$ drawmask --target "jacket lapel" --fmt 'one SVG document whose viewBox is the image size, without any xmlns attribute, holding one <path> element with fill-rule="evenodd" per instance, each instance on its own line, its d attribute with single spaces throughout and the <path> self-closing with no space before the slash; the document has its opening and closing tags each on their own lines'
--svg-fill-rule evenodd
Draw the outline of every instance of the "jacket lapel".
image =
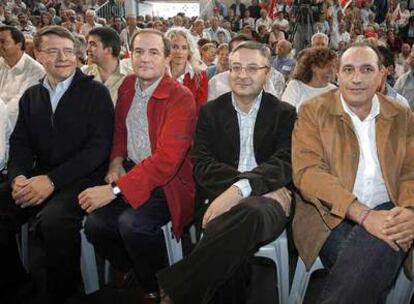
<svg viewBox="0 0 414 304">
<path fill-rule="evenodd" d="M 392 148 L 395 137 L 391 135 L 393 125 L 395 117 L 398 113 L 390 106 L 389 102 L 383 100 L 382 96 L 378 96 L 380 104 L 380 113 L 377 117 L 375 127 L 376 125 L 376 140 L 378 157 L 383 177 L 387 188 L 390 195 L 392 196 L 393 192 L 390 189 L 391 182 L 390 184 L 389 178 L 395 170 L 395 163 L 388 158 L 393 154 Z M 391 197 L 392 202 L 396 202 L 396 197 Z"/>
<path fill-rule="evenodd" d="M 231 93 L 225 99 L 223 103 L 223 109 L 221 117 L 222 121 L 221 125 L 225 126 L 223 131 L 228 138 L 227 146 L 232 148 L 235 154 L 235 157 L 239 158 L 240 150 L 240 136 L 239 125 L 237 115 L 237 113 L 234 108 L 231 101 Z"/>
<path fill-rule="evenodd" d="M 260 154 L 260 144 L 265 142 L 265 137 L 270 126 L 274 127 L 276 116 L 274 113 L 274 108 L 271 101 L 270 102 L 269 97 L 264 91 L 262 97 L 262 98 L 259 110 L 256 119 L 254 130 L 254 150 L 256 157 Z"/>
</svg>

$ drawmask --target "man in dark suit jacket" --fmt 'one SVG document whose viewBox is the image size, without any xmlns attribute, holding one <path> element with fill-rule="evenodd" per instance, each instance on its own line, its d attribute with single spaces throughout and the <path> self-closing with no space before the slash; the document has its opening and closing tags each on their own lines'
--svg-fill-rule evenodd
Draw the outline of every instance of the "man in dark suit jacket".
<svg viewBox="0 0 414 304">
<path fill-rule="evenodd" d="M 111 147 L 113 124 L 113 106 L 108 90 L 101 84 L 77 70 L 73 35 L 67 30 L 59 26 L 44 27 L 34 39 L 36 56 L 46 70 L 46 77 L 38 84 L 28 89 L 20 100 L 17 123 L 10 139 L 10 150 L 8 166 L 8 177 L 12 189 L 7 192 L 14 198 L 1 201 L 0 208 L 0 250 L 2 257 L 0 264 L 1 273 L 0 282 L 0 296 L 0 303 L 10 303 L 12 297 L 14 303 L 18 287 L 25 284 L 25 274 L 17 250 L 15 235 L 17 228 L 30 217 L 35 216 L 35 227 L 44 242 L 45 256 L 45 267 L 47 278 L 47 289 L 50 296 L 50 303 L 64 303 L 69 296 L 78 290 L 80 281 L 80 230 L 84 213 L 77 202 L 78 193 L 87 187 L 99 184 L 103 180 Z M 20 299 L 15 302 L 24 303 L 28 300 Z"/>
<path fill-rule="evenodd" d="M 198 205 L 203 217 L 204 236 L 191 254 L 184 260 L 158 274 L 159 284 L 165 294 L 161 303 L 210 303 L 213 299 L 230 303 L 243 303 L 245 299 L 244 290 L 237 282 L 245 282 L 246 277 L 243 270 L 249 267 L 249 258 L 263 245 L 277 238 L 283 230 L 288 221 L 291 201 L 290 193 L 286 187 L 292 182 L 291 167 L 291 135 L 296 117 L 294 108 L 263 91 L 263 86 L 270 71 L 270 51 L 266 46 L 253 42 L 245 42 L 236 47 L 230 57 L 230 85 L 233 91 L 223 95 L 201 108 L 194 144 L 194 175 L 198 189 Z"/>
</svg>

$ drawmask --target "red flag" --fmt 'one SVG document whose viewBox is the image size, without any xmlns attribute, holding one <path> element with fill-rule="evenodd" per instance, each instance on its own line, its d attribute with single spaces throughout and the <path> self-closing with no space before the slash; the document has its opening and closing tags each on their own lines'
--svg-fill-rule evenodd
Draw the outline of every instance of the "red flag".
<svg viewBox="0 0 414 304">
<path fill-rule="evenodd" d="M 125 49 L 125 53 L 124 54 L 123 59 L 129 58 L 130 56 L 128 49 Z"/>
<path fill-rule="evenodd" d="M 341 5 L 343 11 L 347 9 L 346 8 L 350 5 L 353 0 L 342 0 L 340 1 Z"/>
<path fill-rule="evenodd" d="M 276 17 L 277 13 L 277 11 L 276 0 L 272 0 L 272 1 L 269 7 L 268 8 L 268 15 L 272 20 Z"/>
</svg>

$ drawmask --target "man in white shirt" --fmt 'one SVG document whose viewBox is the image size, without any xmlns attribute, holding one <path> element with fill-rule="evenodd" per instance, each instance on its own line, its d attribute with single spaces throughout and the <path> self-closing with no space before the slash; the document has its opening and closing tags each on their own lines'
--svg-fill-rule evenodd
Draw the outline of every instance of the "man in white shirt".
<svg viewBox="0 0 414 304">
<path fill-rule="evenodd" d="M 230 92 L 205 105 L 201 108 L 193 147 L 194 177 L 200 191 L 196 199 L 196 223 L 204 228 L 204 235 L 193 252 L 183 260 L 158 274 L 159 285 L 168 296 L 164 296 L 161 303 L 212 303 L 216 297 L 232 299 L 224 303 L 246 303 L 247 298 L 253 303 L 274 303 L 274 296 L 263 296 L 262 300 L 252 297 L 246 291 L 250 275 L 242 271 L 252 265 L 252 257 L 259 247 L 277 238 L 284 229 L 288 220 L 291 201 L 289 191 L 286 187 L 290 184 L 290 138 L 296 116 L 294 107 L 263 91 L 263 86 L 270 72 L 271 53 L 268 47 L 259 43 L 249 41 L 239 44 L 230 55 Z"/>
<path fill-rule="evenodd" d="M 29 20 L 27 15 L 22 13 L 18 15 L 18 19 L 20 24 L 17 28 L 25 35 L 32 37 L 37 33 L 36 27 L 35 27 L 29 23 Z"/>
<path fill-rule="evenodd" d="M 266 32 L 269 32 L 271 28 L 272 24 L 272 20 L 268 17 L 267 12 L 265 9 L 261 9 L 260 14 L 261 17 L 260 18 L 256 20 L 255 26 L 255 30 L 258 32 L 259 31 L 258 29 L 260 25 L 264 25 L 266 28 Z"/>
<path fill-rule="evenodd" d="M 204 31 L 204 22 L 202 19 L 198 19 L 196 20 L 195 20 L 191 29 L 191 33 L 195 40 L 197 41 L 203 38 L 206 39 L 210 39 L 208 33 Z"/>
<path fill-rule="evenodd" d="M 304 200 L 297 198 L 293 231 L 295 244 L 306 267 L 310 267 L 319 255 L 329 273 L 317 303 L 380 303 L 392 285 L 413 242 L 414 236 L 414 174 L 414 117 L 409 109 L 375 92 L 383 78 L 381 58 L 377 49 L 369 45 L 354 45 L 347 49 L 339 59 L 338 79 L 339 89 L 314 98 L 300 108 L 293 135 L 292 158 L 294 181 Z"/>
<path fill-rule="evenodd" d="M 137 26 L 137 22 L 136 15 L 131 14 L 126 17 L 126 21 L 127 25 L 120 33 L 121 45 L 127 49 L 129 52 L 130 48 L 130 41 L 134 35 L 134 34 L 140 30 Z"/>
<path fill-rule="evenodd" d="M 18 113 L 18 103 L 20 98 L 28 88 L 38 83 L 45 73 L 41 64 L 36 61 L 24 52 L 25 48 L 25 38 L 22 32 L 13 27 L 8 26 L 0 27 L 0 57 L 0 97 L 8 107 L 9 118 L 14 128 Z"/>
<path fill-rule="evenodd" d="M 94 79 L 104 84 L 109 90 L 113 104 L 116 105 L 118 94 L 118 89 L 127 73 L 120 64 L 118 57 L 120 52 L 121 46 L 120 38 L 117 32 L 111 28 L 105 27 L 99 27 L 91 30 L 88 37 L 88 45 L 87 50 L 88 58 L 91 64 L 82 67 L 81 71 L 88 75 L 93 75 Z"/>
<path fill-rule="evenodd" d="M 100 24 L 95 22 L 96 16 L 96 12 L 93 10 L 87 10 L 85 14 L 85 19 L 86 23 L 82 25 L 80 32 L 83 36 L 87 37 L 89 33 L 93 28 L 99 27 L 103 26 Z"/>
</svg>

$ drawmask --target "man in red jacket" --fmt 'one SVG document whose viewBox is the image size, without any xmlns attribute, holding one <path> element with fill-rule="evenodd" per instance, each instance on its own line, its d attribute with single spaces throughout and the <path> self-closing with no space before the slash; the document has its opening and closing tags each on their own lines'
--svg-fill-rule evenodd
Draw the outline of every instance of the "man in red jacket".
<svg viewBox="0 0 414 304">
<path fill-rule="evenodd" d="M 154 274 L 164 266 L 165 256 L 161 226 L 172 220 L 174 233 L 179 237 L 184 226 L 192 221 L 194 198 L 194 183 L 192 177 L 192 166 L 189 155 L 195 124 L 196 110 L 193 96 L 189 90 L 165 74 L 170 58 L 170 43 L 160 32 L 153 30 L 144 30 L 137 33 L 132 40 L 132 62 L 135 75 L 127 76 L 119 90 L 115 121 L 115 129 L 110 164 L 106 179 L 107 185 L 90 188 L 79 194 L 79 204 L 89 214 L 85 228 L 87 236 L 100 254 L 109 259 L 112 265 L 125 272 L 133 268 L 140 284 L 151 298 L 158 288 Z"/>
</svg>

